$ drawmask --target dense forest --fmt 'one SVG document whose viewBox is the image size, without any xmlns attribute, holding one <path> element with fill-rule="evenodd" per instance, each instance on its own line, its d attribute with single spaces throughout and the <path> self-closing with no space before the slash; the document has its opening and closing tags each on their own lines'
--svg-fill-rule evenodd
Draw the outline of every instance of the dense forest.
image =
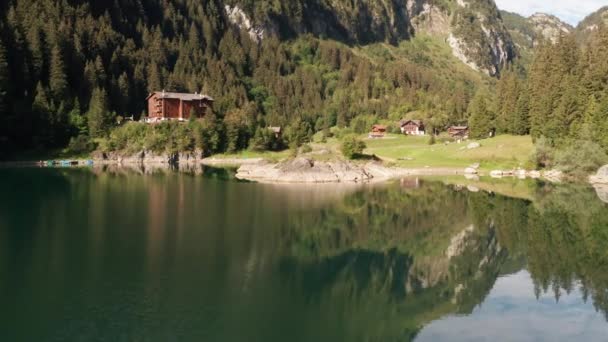
<svg viewBox="0 0 608 342">
<path fill-rule="evenodd" d="M 133 117 L 138 120 L 144 114 L 145 98 L 149 92 L 164 89 L 173 91 L 204 92 L 216 98 L 215 115 L 207 119 L 218 122 L 214 129 L 247 135 L 218 143 L 217 149 L 244 148 L 258 126 L 298 124 L 304 132 L 318 131 L 335 125 L 346 126 L 354 116 L 365 114 L 387 117 L 389 112 L 399 111 L 396 117 L 416 108 L 427 108 L 443 121 L 464 119 L 468 100 L 474 92 L 476 77 L 465 74 L 441 78 L 434 73 L 433 62 L 416 52 L 412 59 L 422 59 L 417 63 L 385 54 L 380 61 L 335 40 L 323 40 L 311 35 L 283 41 L 271 36 L 258 43 L 227 20 L 222 1 L 176 1 L 140 0 L 113 2 L 89 1 L 14 0 L 3 4 L 0 26 L 0 73 L 2 101 L 0 132 L 5 152 L 10 149 L 64 146 L 75 136 L 101 137 L 114 125 L 117 117 Z"/>
<path fill-rule="evenodd" d="M 525 74 L 509 71 L 505 72 L 497 84 L 494 96 L 482 93 L 476 95 L 469 109 L 471 116 L 469 120 L 474 137 L 483 137 L 492 132 L 521 135 L 530 134 L 542 145 L 563 149 L 573 148 L 581 154 L 595 150 L 608 152 L 608 29 L 601 27 L 588 37 L 588 44 L 582 45 L 577 43 L 575 34 L 562 36 L 556 44 L 544 42 L 536 49 L 534 60 Z M 539 164 L 550 164 L 552 160 L 541 160 Z"/>
<path fill-rule="evenodd" d="M 499 81 L 469 69 L 452 55 L 449 46 L 439 39 L 400 31 L 397 26 L 384 26 L 371 15 L 377 12 L 396 17 L 386 5 L 347 7 L 348 17 L 333 19 L 340 22 L 339 30 L 329 26 L 303 25 L 304 12 L 312 10 L 301 2 L 243 1 L 237 2 L 252 13 L 255 21 L 274 16 L 280 25 L 262 39 L 256 39 L 229 20 L 225 6 L 236 1 L 157 0 L 101 1 L 67 0 L 10 0 L 0 5 L 0 159 L 20 150 L 57 148 L 69 145 L 76 150 L 91 150 L 125 118 L 139 119 L 145 115 L 145 97 L 151 91 L 203 92 L 216 98 L 214 112 L 196 125 L 176 128 L 172 139 L 162 132 L 174 129 L 164 127 L 151 133 L 149 128 L 127 127 L 113 136 L 105 146 L 110 149 L 128 145 L 146 148 L 201 149 L 208 153 L 239 150 L 253 145 L 268 148 L 284 145 L 270 141 L 262 127 L 276 125 L 286 127 L 286 143 L 300 145 L 317 132 L 329 134 L 331 127 L 361 126 L 367 129 L 369 122 L 395 122 L 406 117 L 423 119 L 430 129 L 440 131 L 450 125 L 469 123 L 474 137 L 483 138 L 490 132 L 532 135 L 556 147 L 580 139 L 597 143 L 608 150 L 606 78 L 606 61 L 608 57 L 608 32 L 600 26 L 587 44 L 577 44 L 574 37 L 564 37 L 555 45 L 541 44 L 531 67 L 516 61 L 508 70 L 496 75 Z M 466 23 L 478 21 L 471 9 L 494 14 L 495 25 L 503 25 L 492 1 L 485 0 L 452 15 L 457 34 L 476 37 L 484 33 Z M 447 11 L 453 11 L 454 5 L 451 1 L 434 1 Z M 128 135 L 147 136 L 138 144 L 133 144 Z"/>
</svg>

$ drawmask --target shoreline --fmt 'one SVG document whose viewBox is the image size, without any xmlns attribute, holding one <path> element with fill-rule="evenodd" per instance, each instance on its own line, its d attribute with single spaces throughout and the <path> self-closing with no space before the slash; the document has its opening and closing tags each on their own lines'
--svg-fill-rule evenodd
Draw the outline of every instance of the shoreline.
<svg viewBox="0 0 608 342">
<path fill-rule="evenodd" d="M 56 168 L 93 168 L 101 166 L 168 168 L 187 166 L 238 167 L 236 178 L 249 181 L 268 184 L 285 184 L 374 183 L 390 181 L 401 177 L 422 176 L 462 176 L 468 179 L 473 179 L 481 177 L 526 179 L 541 179 L 555 183 L 562 183 L 563 175 L 557 171 L 491 171 L 475 169 L 473 173 L 470 168 L 434 166 L 407 168 L 386 165 L 381 161 L 369 162 L 365 163 L 340 159 L 325 161 L 318 161 L 304 157 L 299 157 L 278 162 L 271 162 L 263 158 L 238 158 L 234 157 L 220 158 L 214 156 L 206 158 L 196 158 L 191 154 L 178 156 L 177 162 L 173 162 L 170 156 L 138 156 L 124 157 L 115 155 L 109 158 L 73 159 L 57 160 L 51 165 L 46 161 L 0 161 L 0 168 L 23 167 Z M 593 181 L 594 177 L 590 175 L 590 180 L 584 183 L 592 185 L 600 185 L 605 183 Z"/>
</svg>

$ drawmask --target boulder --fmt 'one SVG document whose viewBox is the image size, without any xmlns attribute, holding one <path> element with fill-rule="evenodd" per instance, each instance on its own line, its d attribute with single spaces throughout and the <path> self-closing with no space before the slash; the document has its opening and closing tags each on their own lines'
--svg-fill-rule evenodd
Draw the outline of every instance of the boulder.
<svg viewBox="0 0 608 342">
<path fill-rule="evenodd" d="M 528 173 L 527 171 L 527 176 L 534 179 L 537 179 L 541 177 L 541 172 L 539 171 L 529 171 Z"/>
<path fill-rule="evenodd" d="M 548 170 L 550 171 L 545 171 L 543 174 L 543 178 L 551 182 L 558 183 L 560 183 L 562 180 L 564 175 L 562 171 L 556 170 Z"/>
<path fill-rule="evenodd" d="M 503 174 L 503 171 L 497 170 L 495 170 L 490 172 L 490 176 L 494 178 L 502 178 Z"/>
<path fill-rule="evenodd" d="M 476 193 L 480 191 L 481 190 L 477 187 L 470 185 L 468 185 L 467 188 L 469 192 L 471 192 Z"/>
<path fill-rule="evenodd" d="M 604 165 L 606 166 L 601 167 L 596 174 L 596 175 L 590 177 L 590 182 L 594 184 L 608 184 L 608 165 Z"/>
<path fill-rule="evenodd" d="M 467 145 L 467 149 L 471 150 L 472 149 L 476 149 L 481 147 L 481 144 L 477 142 L 473 142 Z"/>
<path fill-rule="evenodd" d="M 598 196 L 598 197 L 602 202 L 607 203 L 608 203 L 608 185 L 602 184 L 596 184 L 594 187 Z"/>
<path fill-rule="evenodd" d="M 470 167 L 465 169 L 465 174 L 470 175 L 476 175 L 478 172 L 479 171 L 475 168 Z"/>
<path fill-rule="evenodd" d="M 465 174 L 465 179 L 473 181 L 479 181 L 480 179 L 480 177 L 476 174 Z"/>
</svg>

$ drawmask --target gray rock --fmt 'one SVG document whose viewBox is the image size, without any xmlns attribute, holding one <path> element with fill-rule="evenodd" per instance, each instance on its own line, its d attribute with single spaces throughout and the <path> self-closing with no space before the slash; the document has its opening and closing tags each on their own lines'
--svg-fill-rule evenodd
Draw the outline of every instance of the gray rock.
<svg viewBox="0 0 608 342">
<path fill-rule="evenodd" d="M 473 142 L 467 145 L 467 149 L 471 150 L 472 149 L 476 149 L 481 147 L 481 144 L 477 142 Z"/>
<path fill-rule="evenodd" d="M 598 196 L 598 197 L 602 202 L 607 203 L 608 203 L 608 185 L 600 184 L 596 184 L 594 187 Z"/>
<path fill-rule="evenodd" d="M 562 171 L 556 170 L 548 170 L 550 171 L 545 171 L 542 175 L 545 179 L 551 182 L 556 183 L 560 183 L 563 179 L 564 175 Z"/>
<path fill-rule="evenodd" d="M 596 175 L 590 177 L 590 182 L 594 184 L 608 184 L 608 165 L 604 165 L 606 166 L 601 167 L 596 174 Z"/>
<path fill-rule="evenodd" d="M 495 170 L 490 172 L 490 176 L 494 178 L 502 178 L 503 174 L 503 171 L 499 170 Z"/>
<path fill-rule="evenodd" d="M 476 175 L 478 172 L 479 171 L 475 168 L 470 167 L 465 169 L 465 174 L 470 175 Z"/>
<path fill-rule="evenodd" d="M 476 174 L 466 174 L 464 175 L 465 179 L 473 181 L 479 181 L 480 179 L 480 177 Z"/>
</svg>

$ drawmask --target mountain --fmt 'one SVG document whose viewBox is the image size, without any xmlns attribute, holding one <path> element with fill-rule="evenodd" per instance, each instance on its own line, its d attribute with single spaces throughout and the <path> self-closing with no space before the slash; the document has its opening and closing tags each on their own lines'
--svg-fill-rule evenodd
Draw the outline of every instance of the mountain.
<svg viewBox="0 0 608 342">
<path fill-rule="evenodd" d="M 575 33 L 578 41 L 583 42 L 583 43 L 588 41 L 590 36 L 599 29 L 600 26 L 604 26 L 608 25 L 608 6 L 605 6 L 593 13 L 588 16 L 582 21 L 579 24 L 576 28 Z"/>
<path fill-rule="evenodd" d="M 465 120 L 468 103 L 478 89 L 491 83 L 486 75 L 496 76 L 517 54 L 493 0 L 255 0 L 133 0 L 106 2 L 79 0 L 10 0 L 0 4 L 0 138 L 0 153 L 23 148 L 63 147 L 77 136 L 86 139 L 109 131 L 118 117 L 139 117 L 145 114 L 145 99 L 148 92 L 161 90 L 208 93 L 216 99 L 214 116 L 219 124 L 217 132 L 234 132 L 234 140 L 225 135 L 214 145 L 219 151 L 245 148 L 256 129 L 270 124 L 286 126 L 298 124 L 303 132 L 315 132 L 336 125 L 345 127 L 356 117 L 364 115 L 379 120 L 396 120 L 415 110 L 432 125 L 443 126 Z"/>
<path fill-rule="evenodd" d="M 532 25 L 534 29 L 541 37 L 550 41 L 555 44 L 562 35 L 566 35 L 570 33 L 574 30 L 574 27 L 562 21 L 555 16 L 543 13 L 536 13 L 528 18 Z"/>
<path fill-rule="evenodd" d="M 569 34 L 575 30 L 572 26 L 551 15 L 543 13 L 537 13 L 529 17 L 525 17 L 518 14 L 505 11 L 501 11 L 503 21 L 509 32 L 522 58 L 522 63 L 526 65 L 530 64 L 532 57 L 533 50 L 541 41 L 546 40 L 551 41 L 554 45 L 561 35 Z"/>
<path fill-rule="evenodd" d="M 333 39 L 352 44 L 368 44 L 380 41 L 396 44 L 400 41 L 407 40 L 420 33 L 443 37 L 447 40 L 456 57 L 474 69 L 492 76 L 498 75 L 501 69 L 512 60 L 516 54 L 514 46 L 508 33 L 502 22 L 499 12 L 493 0 L 461 0 L 456 2 L 448 0 L 404 0 L 400 1 L 388 0 L 373 1 L 361 0 L 335 0 L 291 1 L 287 3 L 265 1 L 233 0 L 226 3 L 226 10 L 232 22 L 249 32 L 252 37 L 257 40 L 269 35 L 285 39 L 308 33 L 318 37 Z"/>
</svg>

